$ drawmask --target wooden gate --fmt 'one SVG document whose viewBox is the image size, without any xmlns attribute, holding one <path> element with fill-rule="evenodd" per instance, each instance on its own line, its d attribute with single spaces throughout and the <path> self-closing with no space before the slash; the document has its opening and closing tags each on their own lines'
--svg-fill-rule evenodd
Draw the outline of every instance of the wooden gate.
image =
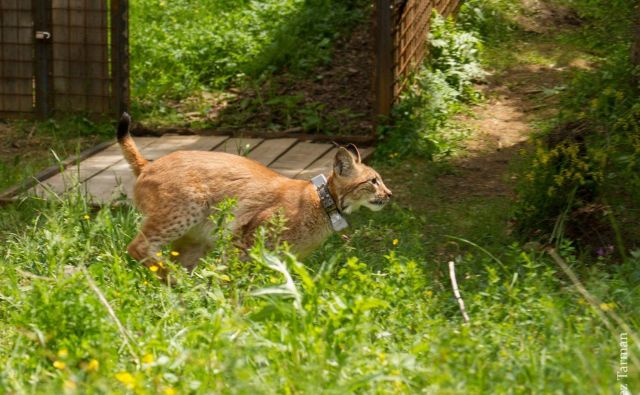
<svg viewBox="0 0 640 395">
<path fill-rule="evenodd" d="M 127 109 L 129 100 L 128 59 L 127 0 L 0 0 L 0 117 L 27 117 L 33 115 L 48 116 L 56 113 L 115 114 Z"/>
<path fill-rule="evenodd" d="M 428 34 L 432 12 L 436 11 L 445 17 L 455 11 L 462 2 L 461 0 L 375 0 L 374 28 L 375 36 L 375 66 L 374 75 L 375 115 L 389 116 L 393 104 L 400 94 L 405 79 L 423 61 L 426 54 Z"/>
</svg>

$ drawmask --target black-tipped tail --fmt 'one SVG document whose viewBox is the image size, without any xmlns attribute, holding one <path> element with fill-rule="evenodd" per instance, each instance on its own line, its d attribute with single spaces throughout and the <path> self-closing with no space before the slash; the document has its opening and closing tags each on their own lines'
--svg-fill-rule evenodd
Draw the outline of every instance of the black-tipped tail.
<svg viewBox="0 0 640 395">
<path fill-rule="evenodd" d="M 131 122 L 131 118 L 129 114 L 125 112 L 122 115 L 117 128 L 117 138 L 118 142 L 120 142 L 126 138 L 129 134 L 129 131 Z"/>
</svg>

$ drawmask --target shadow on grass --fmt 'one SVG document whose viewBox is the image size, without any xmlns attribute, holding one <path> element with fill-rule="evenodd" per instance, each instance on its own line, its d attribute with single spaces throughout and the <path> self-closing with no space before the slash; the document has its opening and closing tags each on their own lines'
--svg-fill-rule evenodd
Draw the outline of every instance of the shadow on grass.
<svg viewBox="0 0 640 395">
<path fill-rule="evenodd" d="M 371 3 L 364 0 L 352 0 L 344 2 L 333 0 L 307 0 L 293 11 L 274 32 L 270 43 L 263 45 L 261 52 L 237 66 L 239 77 L 231 79 L 231 86 L 222 92 L 207 92 L 179 101 L 171 102 L 159 112 L 151 108 L 141 109 L 143 122 L 175 125 L 179 122 L 188 127 L 205 128 L 232 134 L 243 134 L 296 132 L 330 134 L 371 134 L 372 72 L 372 39 L 370 29 Z M 201 82 L 205 85 L 216 77 L 212 75 Z"/>
</svg>

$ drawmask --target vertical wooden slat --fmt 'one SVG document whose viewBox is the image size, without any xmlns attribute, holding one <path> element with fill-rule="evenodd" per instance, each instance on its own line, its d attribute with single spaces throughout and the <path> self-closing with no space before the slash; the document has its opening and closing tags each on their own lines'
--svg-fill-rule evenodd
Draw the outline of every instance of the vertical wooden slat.
<svg viewBox="0 0 640 395">
<path fill-rule="evenodd" d="M 375 85 L 374 91 L 376 95 L 375 110 L 375 115 L 389 116 L 393 99 L 393 64 L 392 53 L 393 49 L 392 42 L 391 19 L 391 4 L 390 0 L 376 0 L 376 25 L 375 36 L 376 58 L 376 65 L 374 81 Z"/>
<path fill-rule="evenodd" d="M 31 114 L 33 110 L 34 99 L 33 94 L 33 75 L 34 71 L 33 48 L 33 23 L 32 0 L 1 0 L 0 5 L 0 116 L 6 116 L 22 116 Z"/>
<path fill-rule="evenodd" d="M 45 117 L 49 114 L 51 103 L 50 101 L 51 83 L 50 77 L 51 67 L 50 61 L 51 57 L 51 38 L 44 40 L 36 40 L 35 47 L 35 97 L 36 111 L 40 117 Z M 35 22 L 33 35 L 37 31 L 51 32 L 51 26 L 50 22 L 51 14 L 51 0 L 34 0 L 34 16 Z"/>
<path fill-rule="evenodd" d="M 111 0 L 111 39 L 112 88 L 112 108 L 117 115 L 128 110 L 129 104 L 129 62 L 128 39 L 129 35 L 128 28 L 128 0 Z"/>
<path fill-rule="evenodd" d="M 85 93 L 88 101 L 87 106 L 89 111 L 99 113 L 107 113 L 109 108 L 109 93 L 110 77 L 108 73 L 108 51 L 107 28 L 107 11 L 104 0 L 90 0 L 86 1 L 88 8 L 85 12 L 85 26 L 86 32 L 85 51 L 86 73 L 87 73 Z"/>
<path fill-rule="evenodd" d="M 375 45 L 376 45 L 374 78 L 375 108 L 375 114 L 388 116 L 394 102 L 401 92 L 407 78 L 422 62 L 426 55 L 428 35 L 431 13 L 434 9 L 446 16 L 458 9 L 462 0 L 375 0 L 376 15 L 374 19 Z"/>
<path fill-rule="evenodd" d="M 634 6 L 634 11 L 632 25 L 632 38 L 633 40 L 631 48 L 631 60 L 634 67 L 640 67 L 640 3 Z M 636 72 L 633 77 L 636 91 L 640 89 L 640 78 L 638 73 Z"/>
<path fill-rule="evenodd" d="M 57 111 L 71 112 L 84 112 L 96 114 L 105 114 L 109 112 L 111 92 L 110 88 L 111 80 L 109 64 L 109 42 L 108 13 L 107 0 L 53 0 L 53 6 L 53 77 L 54 93 Z"/>
</svg>

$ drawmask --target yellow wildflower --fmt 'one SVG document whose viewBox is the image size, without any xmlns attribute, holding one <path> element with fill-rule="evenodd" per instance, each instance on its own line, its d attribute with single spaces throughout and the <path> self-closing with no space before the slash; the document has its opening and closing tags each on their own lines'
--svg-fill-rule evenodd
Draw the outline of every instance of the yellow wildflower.
<svg viewBox="0 0 640 395">
<path fill-rule="evenodd" d="M 174 388 L 170 387 L 166 387 L 164 390 L 165 395 L 176 395 L 177 393 L 177 392 Z"/>
<path fill-rule="evenodd" d="M 57 360 L 53 362 L 53 366 L 57 369 L 63 370 L 66 366 L 66 364 L 64 362 Z"/>
<path fill-rule="evenodd" d="M 148 353 L 149 354 L 145 354 L 142 358 L 142 362 L 149 364 L 153 363 L 154 359 L 153 355 Z"/>
<path fill-rule="evenodd" d="M 64 387 L 69 390 L 75 390 L 77 387 L 76 383 L 74 381 L 70 380 L 65 380 L 64 383 Z"/>
<path fill-rule="evenodd" d="M 90 215 L 86 214 L 82 217 L 86 220 L 89 220 L 90 219 Z"/>
<path fill-rule="evenodd" d="M 162 251 L 156 253 L 157 258 L 158 257 L 160 257 L 164 254 L 161 252 Z"/>
<path fill-rule="evenodd" d="M 85 370 L 88 372 L 97 371 L 99 367 L 99 361 L 95 359 L 91 359 L 85 366 Z"/>
<path fill-rule="evenodd" d="M 392 242 L 393 246 L 397 246 L 399 242 L 399 241 L 398 239 L 394 239 Z"/>
<path fill-rule="evenodd" d="M 231 281 L 230 277 L 228 275 L 224 274 L 223 274 L 219 276 L 220 280 L 227 282 Z"/>
<path fill-rule="evenodd" d="M 171 253 L 170 254 L 175 257 L 179 256 L 181 254 L 177 251 L 171 251 Z"/>
<path fill-rule="evenodd" d="M 159 261 L 158 263 L 157 261 L 157 264 L 160 268 L 164 268 L 164 266 L 163 262 Z"/>
<path fill-rule="evenodd" d="M 128 389 L 132 389 L 134 388 L 136 383 L 135 379 L 130 373 L 126 372 L 120 372 L 115 375 L 116 379 L 125 385 Z"/>
<path fill-rule="evenodd" d="M 600 303 L 600 308 L 604 311 L 609 311 L 614 309 L 615 308 L 615 304 L 613 303 L 602 303 L 601 305 Z"/>
<path fill-rule="evenodd" d="M 159 268 L 157 267 L 159 266 L 153 265 L 149 267 L 150 271 L 155 272 L 157 272 Z"/>
<path fill-rule="evenodd" d="M 57 354 L 59 358 L 66 358 L 68 355 L 68 350 L 65 348 L 61 349 L 60 349 Z"/>
</svg>

